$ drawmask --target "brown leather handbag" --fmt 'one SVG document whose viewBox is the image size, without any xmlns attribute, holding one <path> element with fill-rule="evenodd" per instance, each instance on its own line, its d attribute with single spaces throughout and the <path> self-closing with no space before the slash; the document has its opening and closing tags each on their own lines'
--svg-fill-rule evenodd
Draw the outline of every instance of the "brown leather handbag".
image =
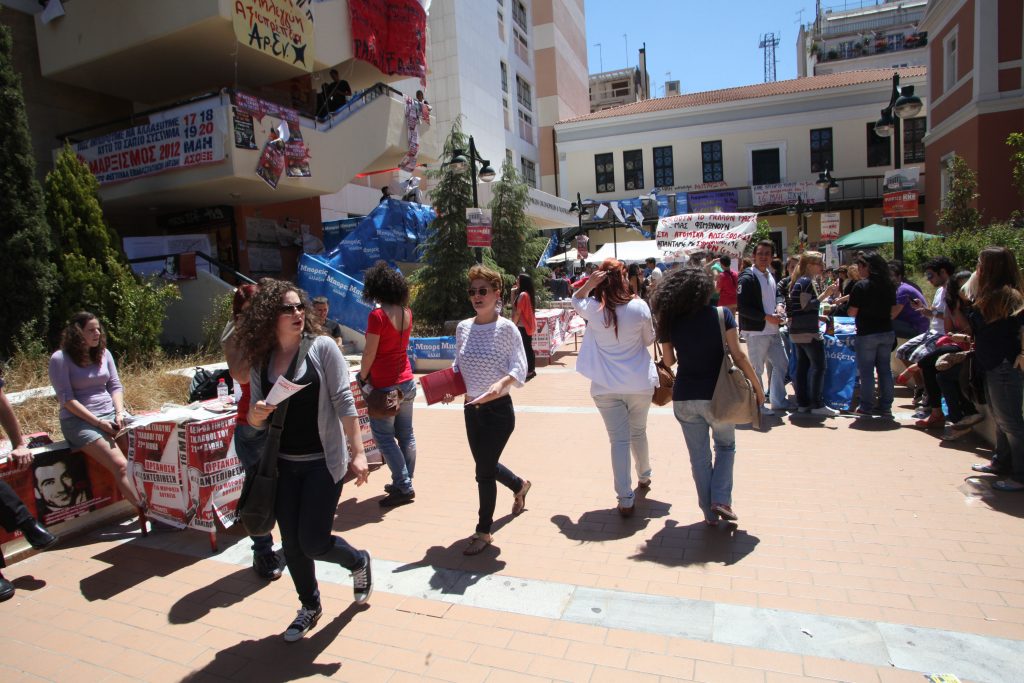
<svg viewBox="0 0 1024 683">
<path fill-rule="evenodd" d="M 659 358 L 660 345 L 656 340 L 654 357 L 655 361 L 655 368 L 657 372 L 659 385 L 653 390 L 652 401 L 653 405 L 663 406 L 672 401 L 672 397 L 674 380 L 674 376 L 671 369 L 663 363 L 663 358 Z"/>
</svg>

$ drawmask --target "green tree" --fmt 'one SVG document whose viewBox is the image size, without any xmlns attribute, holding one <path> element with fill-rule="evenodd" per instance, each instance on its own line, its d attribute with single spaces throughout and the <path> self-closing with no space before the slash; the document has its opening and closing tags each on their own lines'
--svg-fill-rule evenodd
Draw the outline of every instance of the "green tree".
<svg viewBox="0 0 1024 683">
<path fill-rule="evenodd" d="M 1018 132 L 1010 134 L 1005 142 L 1011 149 L 1011 155 L 1012 181 L 1015 188 L 1020 197 L 1024 202 L 1024 133 Z M 1015 216 L 1019 216 L 1021 212 L 1018 210 L 1014 211 Z"/>
<path fill-rule="evenodd" d="M 49 229 L 45 223 L 43 194 L 35 175 L 35 165 L 20 79 L 12 63 L 12 38 L 8 27 L 0 24 L 0 116 L 4 122 L 0 129 L 0 292 L 0 355 L 7 355 L 17 348 L 40 348 L 48 329 L 48 314 L 52 295 L 57 286 L 56 270 L 50 260 L 51 245 Z"/>
<path fill-rule="evenodd" d="M 437 216 L 431 224 L 429 233 L 423 248 L 421 263 L 425 264 L 411 276 L 415 295 L 411 306 L 418 321 L 438 325 L 448 320 L 468 317 L 473 311 L 466 294 L 465 274 L 475 262 L 473 251 L 467 246 L 466 223 L 466 209 L 472 205 L 472 181 L 469 173 L 454 174 L 443 168 L 428 171 L 427 176 L 438 181 L 431 193 L 431 200 Z M 468 140 L 462 130 L 460 117 L 454 123 L 444 145 L 443 158 L 450 158 L 456 149 L 464 150 L 468 149 Z"/>
<path fill-rule="evenodd" d="M 529 240 L 536 236 L 536 231 L 526 212 L 528 200 L 528 187 L 521 179 L 514 166 L 506 160 L 503 166 L 501 179 L 494 184 L 493 196 L 490 205 L 492 212 L 492 254 L 495 264 L 513 278 L 525 268 L 530 271 L 535 263 L 527 263 L 527 249 Z"/>
<path fill-rule="evenodd" d="M 755 248 L 758 243 L 763 240 L 770 240 L 771 226 L 768 220 L 764 219 L 759 219 L 754 233 L 744 252 L 744 256 L 752 256 Z"/>
<path fill-rule="evenodd" d="M 46 214 L 58 247 L 55 260 L 62 285 L 54 300 L 52 308 L 52 324 L 55 336 L 71 315 L 80 310 L 92 311 L 103 321 L 112 350 L 133 360 L 148 360 L 158 352 L 160 334 L 167 303 L 178 295 L 176 287 L 140 281 L 130 268 L 120 248 L 117 234 L 106 224 L 100 204 L 97 181 L 86 165 L 79 160 L 68 145 L 57 157 L 54 170 L 46 176 Z"/>
<path fill-rule="evenodd" d="M 954 154 L 948 162 L 949 188 L 944 198 L 944 207 L 937 212 L 939 225 L 954 233 L 964 230 L 973 230 L 979 227 L 982 216 L 980 211 L 971 205 L 980 196 L 977 191 L 977 179 L 975 171 L 970 167 L 962 157 Z"/>
</svg>

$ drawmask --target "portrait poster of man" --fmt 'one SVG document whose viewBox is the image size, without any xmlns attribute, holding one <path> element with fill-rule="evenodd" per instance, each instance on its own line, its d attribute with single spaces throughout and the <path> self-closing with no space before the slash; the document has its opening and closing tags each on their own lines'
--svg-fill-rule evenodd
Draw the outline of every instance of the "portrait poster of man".
<svg viewBox="0 0 1024 683">
<path fill-rule="evenodd" d="M 119 498 L 112 479 L 102 467 L 81 453 L 63 449 L 35 455 L 31 468 L 34 497 L 37 518 L 48 526 L 76 517 L 111 503 Z"/>
</svg>

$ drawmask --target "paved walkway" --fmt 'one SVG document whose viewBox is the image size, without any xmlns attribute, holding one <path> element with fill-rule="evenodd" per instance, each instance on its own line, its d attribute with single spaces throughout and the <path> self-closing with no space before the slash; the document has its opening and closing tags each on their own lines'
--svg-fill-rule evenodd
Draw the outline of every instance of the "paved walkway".
<svg viewBox="0 0 1024 683">
<path fill-rule="evenodd" d="M 966 681 L 1019 681 L 1024 620 L 1024 496 L 991 493 L 968 469 L 984 455 L 978 444 L 947 444 L 906 424 L 779 418 L 767 432 L 739 431 L 734 506 L 741 517 L 738 529 L 714 531 L 703 528 L 678 425 L 667 408 L 653 408 L 649 420 L 655 484 L 630 521 L 615 514 L 606 434 L 570 355 L 563 357 L 515 395 L 518 425 L 502 461 L 534 483 L 524 515 L 499 519 L 495 545 L 474 559 L 460 554 L 475 521 L 475 485 L 459 407 L 418 407 L 415 420 L 419 449 L 416 503 L 384 512 L 377 504 L 388 474 L 378 470 L 366 488 L 346 487 L 334 528 L 354 544 L 374 552 L 376 590 L 368 608 L 354 608 L 348 576 L 334 567 L 320 567 L 325 616 L 305 640 L 289 646 L 279 638 L 298 605 L 289 579 L 265 585 L 250 571 L 247 540 L 222 534 L 221 553 L 211 557 L 205 538 L 194 532 L 157 531 L 143 540 L 128 526 L 112 527 L 15 564 L 5 573 L 18 587 L 16 598 L 0 606 L 0 680 L 293 680 L 319 674 L 342 680 L 569 681 L 920 681 L 922 673 L 953 673 Z M 511 509 L 511 494 L 499 491 L 499 515 Z"/>
</svg>

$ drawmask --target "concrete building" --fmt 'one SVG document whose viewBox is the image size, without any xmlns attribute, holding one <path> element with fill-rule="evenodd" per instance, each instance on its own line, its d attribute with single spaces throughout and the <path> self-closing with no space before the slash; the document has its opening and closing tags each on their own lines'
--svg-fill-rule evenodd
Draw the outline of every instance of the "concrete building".
<svg viewBox="0 0 1024 683">
<path fill-rule="evenodd" d="M 711 208 L 706 202 L 720 200 L 727 210 L 766 212 L 780 247 L 788 247 L 795 241 L 797 218 L 785 215 L 785 205 L 801 196 L 806 201 L 815 201 L 814 214 L 823 209 L 823 197 L 813 184 L 827 165 L 838 182 L 838 192 L 830 196 L 830 208 L 840 211 L 841 233 L 881 221 L 882 178 L 894 163 L 891 139 L 875 136 L 873 127 L 881 109 L 888 103 L 893 72 L 886 68 L 809 77 L 644 101 L 559 122 L 556 129 L 563 196 L 581 195 L 594 201 L 634 201 L 653 192 L 667 215 Z M 924 116 L 904 123 L 903 167 L 924 164 Z M 914 67 L 899 70 L 903 82 L 925 91 L 926 68 Z M 592 222 L 591 249 L 612 240 L 612 232 Z M 775 204 L 764 204 L 764 186 L 779 185 L 785 199 Z M 806 220 L 811 243 L 819 240 L 819 219 L 814 215 Z M 933 227 L 932 221 L 908 221 L 908 228 Z M 619 229 L 616 237 L 626 239 L 626 231 Z"/>
<path fill-rule="evenodd" d="M 928 33 L 920 27 L 929 0 L 862 0 L 846 1 L 831 8 L 825 7 L 818 0 L 814 22 L 800 28 L 796 43 L 798 76 L 822 75 L 844 71 L 885 68 L 903 68 L 927 64 Z"/>
<path fill-rule="evenodd" d="M 595 112 L 648 99 L 646 75 L 637 67 L 619 69 L 590 75 L 589 79 L 590 101 L 590 111 Z"/>
<path fill-rule="evenodd" d="M 1024 207 L 1024 200 L 1013 187 L 1009 149 L 1005 142 L 1010 133 L 1024 131 L 1024 5 L 1018 0 L 931 0 L 920 27 L 929 33 L 929 75 L 927 107 L 930 129 L 925 138 L 927 174 L 938 179 L 942 191 L 928 196 L 925 205 L 926 215 L 933 216 L 940 208 L 949 179 L 945 164 L 954 153 L 962 157 L 977 174 L 979 198 L 976 203 L 986 221 L 1007 219 L 1013 211 Z"/>
</svg>

